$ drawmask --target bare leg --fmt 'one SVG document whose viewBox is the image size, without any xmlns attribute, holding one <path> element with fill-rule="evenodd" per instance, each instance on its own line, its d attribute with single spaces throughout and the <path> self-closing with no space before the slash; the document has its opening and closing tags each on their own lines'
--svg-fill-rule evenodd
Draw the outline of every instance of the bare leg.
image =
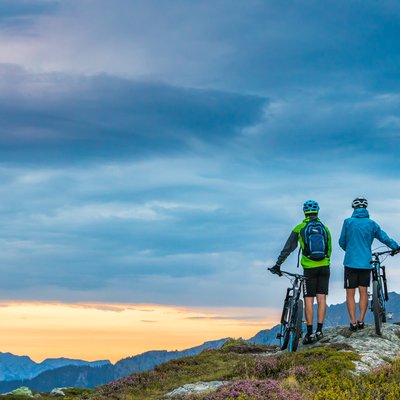
<svg viewBox="0 0 400 400">
<path fill-rule="evenodd" d="M 324 321 L 326 313 L 326 295 L 324 294 L 318 294 L 316 295 L 318 307 L 318 318 L 317 322 L 322 324 Z"/>
<path fill-rule="evenodd" d="M 312 325 L 313 323 L 313 309 L 314 297 L 306 297 L 304 298 L 305 302 L 305 314 L 307 325 Z"/>
<path fill-rule="evenodd" d="M 365 315 L 368 307 L 368 288 L 366 287 L 360 286 L 359 289 L 358 287 L 360 296 L 359 303 L 360 316 L 359 320 L 360 322 L 364 322 Z"/>
<path fill-rule="evenodd" d="M 356 312 L 355 293 L 355 289 L 346 289 L 346 299 L 347 307 L 351 323 L 355 324 L 356 322 Z"/>
</svg>

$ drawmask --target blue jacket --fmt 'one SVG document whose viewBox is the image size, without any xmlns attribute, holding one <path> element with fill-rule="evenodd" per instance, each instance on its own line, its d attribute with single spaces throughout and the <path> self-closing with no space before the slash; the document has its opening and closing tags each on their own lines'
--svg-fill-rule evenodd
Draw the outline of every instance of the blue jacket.
<svg viewBox="0 0 400 400">
<path fill-rule="evenodd" d="M 354 210 L 351 218 L 348 218 L 344 221 L 339 241 L 340 247 L 345 251 L 344 266 L 351 268 L 371 269 L 371 265 L 370 262 L 372 257 L 371 252 L 372 240 L 377 239 L 384 244 L 394 250 L 400 246 L 384 232 L 376 222 L 370 219 L 367 209 L 363 208 L 359 208 Z"/>
</svg>

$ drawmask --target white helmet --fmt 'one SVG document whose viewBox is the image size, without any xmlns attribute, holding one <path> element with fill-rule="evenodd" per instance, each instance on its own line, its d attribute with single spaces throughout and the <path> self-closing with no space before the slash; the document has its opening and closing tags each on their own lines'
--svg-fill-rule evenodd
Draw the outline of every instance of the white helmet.
<svg viewBox="0 0 400 400">
<path fill-rule="evenodd" d="M 368 203 L 367 199 L 359 197 L 355 199 L 354 199 L 352 203 L 352 208 L 356 209 L 359 208 L 366 208 L 368 207 Z"/>
</svg>

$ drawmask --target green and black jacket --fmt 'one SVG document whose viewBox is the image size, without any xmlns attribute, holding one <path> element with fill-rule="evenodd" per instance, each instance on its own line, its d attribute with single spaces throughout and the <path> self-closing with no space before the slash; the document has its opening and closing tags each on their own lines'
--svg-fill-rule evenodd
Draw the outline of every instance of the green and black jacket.
<svg viewBox="0 0 400 400">
<path fill-rule="evenodd" d="M 297 245 L 299 242 L 302 250 L 301 264 L 304 269 L 314 268 L 318 267 L 329 266 L 332 249 L 331 235 L 329 229 L 324 225 L 328 235 L 328 252 L 327 257 L 321 260 L 317 261 L 312 260 L 307 257 L 303 254 L 304 244 L 301 232 L 305 227 L 310 220 L 313 219 L 320 221 L 318 217 L 306 217 L 301 224 L 297 225 L 293 230 L 290 235 L 285 245 L 278 258 L 277 263 L 280 266 L 292 252 L 297 248 Z"/>
</svg>

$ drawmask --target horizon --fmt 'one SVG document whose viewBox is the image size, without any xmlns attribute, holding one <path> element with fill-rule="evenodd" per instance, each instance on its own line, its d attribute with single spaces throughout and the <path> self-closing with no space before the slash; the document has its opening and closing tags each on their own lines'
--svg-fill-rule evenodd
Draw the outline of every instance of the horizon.
<svg viewBox="0 0 400 400">
<path fill-rule="evenodd" d="M 14 316 L 0 306 L 1 314 L 13 328 L 7 339 L 12 349 L 38 355 L 54 354 L 53 343 L 65 325 L 56 315 L 69 315 L 76 348 L 65 346 L 66 353 L 80 352 L 96 357 L 97 349 L 81 344 L 90 338 L 116 357 L 128 346 L 140 353 L 159 344 L 154 335 L 163 332 L 166 309 L 173 310 L 174 323 L 161 343 L 172 347 L 203 340 L 229 328 L 240 337 L 279 316 L 288 281 L 268 273 L 265 268 L 273 266 L 292 229 L 303 220 L 302 204 L 311 198 L 319 202 L 321 220 L 331 231 L 333 243 L 329 303 L 340 303 L 345 296 L 343 285 L 343 252 L 337 244 L 343 221 L 352 214 L 351 201 L 359 195 L 368 198 L 370 214 L 392 238 L 400 242 L 399 156 L 400 126 L 398 66 L 400 62 L 400 3 L 366 1 L 361 4 L 334 0 L 304 4 L 278 1 L 187 1 L 121 0 L 114 4 L 106 0 L 3 0 L 0 5 L 0 212 L 2 231 L 0 238 L 0 303 L 24 304 Z M 92 308 L 82 320 L 82 308 L 70 308 L 68 304 L 152 304 L 161 313 L 157 322 L 124 321 L 125 312 L 100 314 Z M 58 321 L 53 332 L 49 324 L 37 338 L 22 334 L 36 324 L 23 309 L 31 310 L 39 303 L 57 303 L 57 308 L 36 308 L 37 317 Z M 396 257 L 386 259 L 389 290 L 400 290 L 400 274 Z M 100 315 L 116 328 L 106 337 L 116 350 L 104 344 Z M 297 252 L 293 252 L 281 268 L 296 271 Z M 180 308 L 189 316 L 203 317 L 191 320 L 179 319 Z"/>
<path fill-rule="evenodd" d="M 65 308 L 69 312 L 67 317 L 76 317 L 76 313 L 71 310 L 85 311 L 84 319 L 91 323 L 97 321 L 96 327 L 91 329 L 88 336 L 79 334 L 79 331 L 70 330 L 67 336 L 62 334 L 65 328 L 63 324 L 59 324 L 59 331 L 53 329 L 51 336 L 44 335 L 41 329 L 39 333 L 40 341 L 47 343 L 54 340 L 53 345 L 46 348 L 45 352 L 52 352 L 50 356 L 41 355 L 43 350 L 29 354 L 25 352 L 4 351 L 0 350 L 0 353 L 8 353 L 18 356 L 27 356 L 32 360 L 39 364 L 49 358 L 68 358 L 89 361 L 98 361 L 107 360 L 114 364 L 122 359 L 136 356 L 151 351 L 181 351 L 202 345 L 206 342 L 229 338 L 237 339 L 241 338 L 246 340 L 252 338 L 261 331 L 271 329 L 279 324 L 280 312 L 272 317 L 276 319 L 261 320 L 261 315 L 265 312 L 264 308 L 257 310 L 260 315 L 244 316 L 236 315 L 244 310 L 229 310 L 229 317 L 226 312 L 215 313 L 222 310 L 192 310 L 179 307 L 162 307 L 152 304 L 102 304 L 98 303 L 88 304 L 69 304 L 53 302 L 20 303 L 12 302 L 0 302 L 0 319 L 9 321 L 2 312 L 2 308 L 9 308 L 17 319 L 21 318 L 20 312 L 27 314 L 27 308 L 46 308 L 40 312 L 40 318 L 49 319 L 66 318 Z M 208 326 L 205 331 L 201 331 L 204 336 L 199 342 L 197 336 L 186 337 L 180 336 L 178 347 L 168 338 L 164 341 L 159 339 L 152 341 L 149 348 L 142 349 L 127 353 L 128 348 L 138 348 L 135 342 L 136 336 L 118 345 L 109 346 L 107 340 L 114 340 L 119 338 L 122 330 L 127 334 L 131 332 L 138 322 L 160 324 L 164 314 L 172 315 L 174 319 L 173 325 L 178 320 L 188 320 L 200 323 L 207 321 Z M 126 312 L 140 312 L 143 314 L 135 321 L 131 321 L 132 326 L 121 328 L 126 317 L 121 322 L 116 318 L 103 319 L 105 314 L 117 316 Z M 94 332 L 100 332 L 112 322 L 117 323 L 112 332 L 107 329 L 108 335 L 102 340 L 93 340 L 90 335 Z M 0 335 L 3 344 L 10 340 L 10 335 L 15 340 L 15 332 L 21 331 L 19 326 L 12 328 L 7 338 L 10 327 L 5 328 Z M 80 349 L 82 346 L 75 346 L 77 340 L 84 340 L 84 349 L 88 346 L 101 348 L 97 352 L 97 358 L 89 355 L 93 353 L 89 347 L 84 354 Z M 198 324 L 194 327 L 183 327 L 184 332 L 196 330 L 202 327 Z M 328 308 L 345 304 L 345 300 L 339 303 L 333 303 L 327 304 Z M 98 316 L 87 315 L 92 312 L 102 314 L 100 325 Z M 60 350 L 59 342 L 64 339 L 65 350 Z M 140 320 L 150 314 L 156 319 Z M 65 324 L 69 327 L 77 325 L 77 320 L 70 324 Z M 175 332 L 164 328 L 163 334 Z M 36 315 L 30 312 L 29 315 L 34 317 L 35 324 L 37 324 Z M 35 336 L 35 326 L 29 331 Z M 389 291 L 389 294 L 400 294 L 394 291 Z M 150 347 L 157 342 L 159 347 Z M 240 321 L 239 327 L 233 322 Z M 79 329 L 88 329 L 87 322 L 84 328 Z M 147 335 L 146 329 L 141 333 Z M 223 321 L 223 326 L 217 323 Z M 236 332 L 236 336 L 230 333 Z M 110 350 L 102 350 L 106 347 Z M 83 357 L 85 353 L 89 357 Z M 104 358 L 100 354 L 105 354 Z M 29 318 L 25 315 L 25 319 Z M 245 335 L 241 335 L 244 331 Z"/>
<path fill-rule="evenodd" d="M 107 359 L 113 363 L 125 358 L 130 357 L 154 350 L 179 351 L 200 345 L 208 341 L 218 340 L 227 337 L 240 337 L 249 338 L 266 327 L 275 325 L 274 319 L 263 319 L 265 308 L 253 309 L 254 315 L 245 315 L 246 309 L 206 309 L 163 306 L 151 304 L 103 304 L 99 303 L 87 304 L 70 304 L 51 302 L 0 302 L 0 318 L 5 324 L 0 334 L 1 352 L 9 352 L 15 355 L 27 355 L 38 364 L 48 358 L 58 358 L 62 357 L 92 361 Z M 278 315 L 274 315 L 274 310 L 269 311 L 277 320 Z M 179 323 L 179 333 L 175 328 Z M 157 329 L 150 328 L 155 325 Z"/>
</svg>

